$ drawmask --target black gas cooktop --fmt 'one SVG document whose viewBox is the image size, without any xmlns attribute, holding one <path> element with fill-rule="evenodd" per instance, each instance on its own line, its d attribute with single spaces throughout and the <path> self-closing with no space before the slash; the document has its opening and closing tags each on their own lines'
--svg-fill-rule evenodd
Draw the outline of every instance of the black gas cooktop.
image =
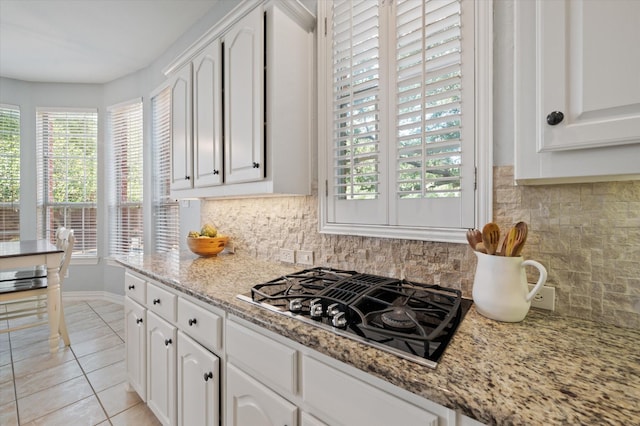
<svg viewBox="0 0 640 426">
<path fill-rule="evenodd" d="M 283 276 L 266 283 L 256 285 L 252 288 L 250 296 L 239 294 L 239 298 L 373 346 L 430 367 L 435 367 L 472 302 L 461 297 L 460 291 L 435 285 L 430 285 L 337 269 L 318 267 Z"/>
</svg>

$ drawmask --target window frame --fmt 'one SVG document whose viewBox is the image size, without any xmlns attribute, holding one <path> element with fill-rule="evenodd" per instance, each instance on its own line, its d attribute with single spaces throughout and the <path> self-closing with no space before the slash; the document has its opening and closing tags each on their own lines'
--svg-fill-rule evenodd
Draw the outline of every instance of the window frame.
<svg viewBox="0 0 640 426">
<path fill-rule="evenodd" d="M 151 172 L 151 196 L 149 201 L 150 215 L 151 240 L 146 253 L 173 252 L 179 252 L 180 246 L 180 206 L 178 200 L 170 196 L 171 188 L 172 170 L 171 166 L 172 158 L 171 86 L 165 83 L 153 91 L 150 95 L 150 120 Z M 156 114 L 156 102 L 158 98 L 162 103 L 163 113 L 167 115 L 162 117 L 166 120 L 159 130 Z"/>
<path fill-rule="evenodd" d="M 99 112 L 97 108 L 36 107 L 36 142 L 38 158 L 37 163 L 37 199 L 36 208 L 37 236 L 54 241 L 56 228 L 61 225 L 74 230 L 76 237 L 76 244 L 74 248 L 74 263 L 84 263 L 77 260 L 88 260 L 92 262 L 99 257 L 99 227 L 98 223 L 100 188 L 98 181 L 100 173 L 98 160 L 100 124 Z M 45 178 L 49 183 L 49 174 L 45 174 L 45 165 L 54 167 L 48 163 L 43 151 L 43 141 L 41 115 L 81 114 L 95 114 L 95 132 L 93 136 L 95 141 L 95 200 L 77 203 L 69 202 L 55 202 L 45 196 L 44 182 Z M 47 229 L 47 222 L 53 213 L 48 210 L 57 208 L 83 209 L 82 215 L 82 228 L 67 222 L 66 214 L 62 223 L 54 225 L 54 229 Z M 93 228 L 85 226 L 85 212 L 86 208 L 94 210 L 95 224 Z M 95 235 L 94 240 L 95 246 L 86 250 L 83 249 L 83 238 L 92 231 Z M 48 186 L 52 188 L 50 182 Z"/>
<path fill-rule="evenodd" d="M 144 245 L 144 156 L 143 152 L 144 140 L 143 105 L 141 97 L 107 107 L 108 154 L 110 161 L 108 161 L 108 215 L 109 219 L 108 246 L 108 257 L 125 255 L 142 252 Z M 115 169 L 118 164 L 128 164 L 132 161 L 140 161 L 134 168 L 132 177 L 128 174 L 124 176 L 122 170 Z M 123 235 L 131 235 L 135 232 L 136 222 L 138 227 L 138 247 L 133 242 L 127 243 Z M 124 217 L 131 219 L 128 210 L 137 211 L 137 222 L 125 221 Z M 132 185 L 138 185 L 139 194 L 131 193 Z M 130 151 L 131 143 L 139 144 Z M 132 245 L 126 250 L 128 244 Z M 125 184 L 127 189 L 122 189 Z"/>
<path fill-rule="evenodd" d="M 319 232 L 328 234 L 351 235 L 462 243 L 466 242 L 466 228 L 445 228 L 363 224 L 333 223 L 329 221 L 329 209 L 331 205 L 329 183 L 333 176 L 331 171 L 333 160 L 328 154 L 328 146 L 332 146 L 332 118 L 328 112 L 328 104 L 333 101 L 331 95 L 331 63 L 332 51 L 327 39 L 327 16 L 330 11 L 330 2 L 318 2 L 318 16 L 319 28 L 324 34 L 318 33 L 318 76 L 328 76 L 318 78 L 318 135 L 319 183 L 318 187 L 319 209 Z M 493 33 L 492 22 L 493 4 L 492 0 L 477 2 L 470 0 L 461 0 L 471 3 L 474 8 L 473 19 L 475 32 L 474 43 L 475 56 L 474 67 L 474 119 L 475 125 L 474 158 L 476 190 L 474 196 L 474 226 L 490 221 L 492 217 L 492 163 L 493 159 L 492 108 L 493 104 L 492 91 Z M 387 171 L 387 176 L 391 176 L 395 171 Z M 394 121 L 389 113 L 389 121 Z M 390 206 L 386 202 L 383 208 Z"/>
<path fill-rule="evenodd" d="M 5 181 L 17 181 L 17 193 L 12 194 L 11 200 L 4 201 L 0 197 L 0 206 L 3 209 L 15 209 L 17 218 L 16 223 L 7 231 L 3 213 L 2 225 L 3 224 L 0 236 L 0 241 L 8 241 L 20 238 L 20 185 L 21 163 L 21 111 L 20 106 L 0 103 L 0 109 L 3 114 L 15 116 L 17 119 L 17 132 L 13 131 L 8 133 L 11 129 L 0 127 L 0 131 L 3 135 L 6 133 L 8 137 L 13 137 L 17 136 L 17 152 L 13 153 L 9 153 L 4 146 L 0 152 L 0 158 L 4 158 L 8 164 L 12 158 L 17 159 L 17 175 L 11 176 L 11 172 L 15 172 L 15 170 L 3 170 L 2 176 L 0 176 L 0 180 Z M 4 142 L 4 135 L 0 139 Z"/>
</svg>

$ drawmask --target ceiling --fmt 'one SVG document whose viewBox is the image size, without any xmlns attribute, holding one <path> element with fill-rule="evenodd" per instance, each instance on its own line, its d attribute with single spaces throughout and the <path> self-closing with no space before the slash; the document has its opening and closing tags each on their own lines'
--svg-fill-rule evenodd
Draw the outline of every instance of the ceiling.
<svg viewBox="0 0 640 426">
<path fill-rule="evenodd" d="M 0 0 L 0 76 L 24 81 L 66 83 L 106 83 L 146 67 L 156 59 L 219 1 L 237 1 L 233 0 Z"/>
</svg>

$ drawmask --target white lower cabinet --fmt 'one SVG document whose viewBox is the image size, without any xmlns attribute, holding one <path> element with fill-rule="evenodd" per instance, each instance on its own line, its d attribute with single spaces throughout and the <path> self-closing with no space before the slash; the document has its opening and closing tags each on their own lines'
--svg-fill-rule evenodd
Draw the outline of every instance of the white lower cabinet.
<svg viewBox="0 0 640 426">
<path fill-rule="evenodd" d="M 177 390 L 178 402 L 178 426 L 208 426 L 219 425 L 220 420 L 219 407 L 219 388 L 220 384 L 219 369 L 219 358 L 182 332 L 178 330 L 178 386 Z"/>
<path fill-rule="evenodd" d="M 229 362 L 227 366 L 226 413 L 228 426 L 297 426 L 298 408 L 261 383 L 241 371 Z"/>
<path fill-rule="evenodd" d="M 301 412 L 301 426 L 328 426 L 327 424 L 322 422 L 313 416 L 305 412 Z"/>
<path fill-rule="evenodd" d="M 126 296 L 124 299 L 125 321 L 125 336 L 126 348 L 125 359 L 127 375 L 129 386 L 135 390 L 143 401 L 146 401 L 146 373 L 147 369 L 146 350 L 146 309 Z"/>
<path fill-rule="evenodd" d="M 152 312 L 147 312 L 147 352 L 149 369 L 147 379 L 147 404 L 161 422 L 165 425 L 176 425 L 176 419 L 176 327 L 167 322 Z"/>
</svg>

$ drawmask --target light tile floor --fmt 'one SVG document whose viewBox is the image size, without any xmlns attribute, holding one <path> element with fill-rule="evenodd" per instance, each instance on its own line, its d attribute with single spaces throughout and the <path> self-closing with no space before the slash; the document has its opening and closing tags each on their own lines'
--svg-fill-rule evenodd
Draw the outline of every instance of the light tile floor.
<svg viewBox="0 0 640 426">
<path fill-rule="evenodd" d="M 64 302 L 64 309 L 71 342 L 71 347 L 65 347 L 61 341 L 57 353 L 50 353 L 48 349 L 48 325 L 0 334 L 0 426 L 26 425 L 44 425 L 48 426 L 65 425 L 134 425 L 139 426 L 160 424 L 155 417 L 135 392 L 127 392 L 124 353 L 124 313 L 122 305 L 102 300 Z M 6 328 L 9 324 L 0 321 L 0 328 Z"/>
</svg>

